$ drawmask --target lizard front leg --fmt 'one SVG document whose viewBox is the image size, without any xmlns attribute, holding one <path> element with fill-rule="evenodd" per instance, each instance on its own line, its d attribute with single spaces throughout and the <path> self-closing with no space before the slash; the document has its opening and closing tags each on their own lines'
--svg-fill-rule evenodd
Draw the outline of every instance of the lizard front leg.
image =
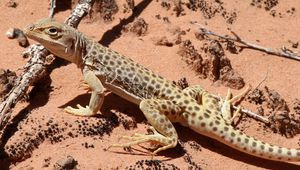
<svg viewBox="0 0 300 170">
<path fill-rule="evenodd" d="M 156 143 L 162 145 L 162 147 L 160 147 L 153 152 L 154 155 L 161 151 L 171 148 L 175 147 L 177 144 L 178 136 L 176 130 L 172 124 L 168 117 L 174 117 L 179 116 L 180 111 L 181 111 L 180 107 L 170 101 L 166 100 L 148 99 L 143 99 L 140 104 L 140 108 L 144 114 L 148 121 L 152 126 L 150 128 L 154 134 L 149 134 L 149 135 L 137 133 L 132 136 L 123 136 L 123 138 L 133 141 L 123 144 L 114 144 L 109 147 L 127 147 L 135 145 L 146 142 L 151 142 Z"/>
<path fill-rule="evenodd" d="M 78 104 L 77 105 L 78 108 L 73 108 L 69 106 L 64 109 L 67 112 L 74 115 L 83 116 L 91 116 L 95 115 L 102 105 L 103 104 L 104 94 L 104 88 L 101 82 L 97 76 L 91 71 L 85 71 L 83 72 L 84 80 L 87 84 L 92 92 L 88 107 L 87 105 L 85 108 Z"/>
<path fill-rule="evenodd" d="M 249 85 L 244 91 L 237 95 L 233 97 L 232 98 L 232 94 L 228 88 L 228 90 L 227 95 L 225 99 L 220 98 L 220 104 L 219 104 L 221 108 L 222 117 L 224 118 L 227 123 L 232 124 L 235 117 L 237 116 L 241 109 L 240 105 L 237 110 L 232 114 L 231 109 L 231 107 L 234 103 L 239 101 L 246 96 L 249 91 L 251 90 L 251 86 Z"/>
</svg>

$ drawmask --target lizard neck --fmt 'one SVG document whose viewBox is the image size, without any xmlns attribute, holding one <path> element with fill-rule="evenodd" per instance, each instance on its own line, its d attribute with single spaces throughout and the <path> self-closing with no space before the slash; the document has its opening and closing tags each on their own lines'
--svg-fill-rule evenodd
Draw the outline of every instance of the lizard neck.
<svg viewBox="0 0 300 170">
<path fill-rule="evenodd" d="M 74 37 L 73 42 L 73 54 L 72 61 L 70 61 L 74 63 L 80 68 L 84 67 L 83 66 L 83 62 L 84 58 L 87 54 L 89 50 L 93 44 L 93 41 L 92 41 L 85 37 L 82 33 L 75 30 L 74 32 L 73 30 L 73 34 L 72 36 Z"/>
</svg>

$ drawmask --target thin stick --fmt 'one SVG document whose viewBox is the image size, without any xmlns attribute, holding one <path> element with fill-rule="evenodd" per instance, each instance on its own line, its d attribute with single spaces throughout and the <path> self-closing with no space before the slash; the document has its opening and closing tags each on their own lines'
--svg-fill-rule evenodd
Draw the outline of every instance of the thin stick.
<svg viewBox="0 0 300 170">
<path fill-rule="evenodd" d="M 11 115 L 12 110 L 16 104 L 22 97 L 26 92 L 31 85 L 45 75 L 46 65 L 46 56 L 50 53 L 44 47 L 38 44 L 34 44 L 29 47 L 27 51 L 23 53 L 32 57 L 27 63 L 24 68 L 24 72 L 19 77 L 16 81 L 16 83 L 10 92 L 4 97 L 4 101 L 0 105 L 0 133 L 7 123 Z M 90 10 L 95 0 L 81 0 L 77 5 L 68 18 L 67 17 L 66 23 L 74 27 L 77 27 L 80 21 Z"/>
<path fill-rule="evenodd" d="M 209 30 L 205 28 L 200 24 L 196 22 L 191 23 L 198 26 L 199 26 L 202 33 L 206 35 L 210 35 L 214 36 L 227 40 L 237 42 L 246 46 L 246 47 L 254 49 L 265 52 L 269 54 L 275 55 L 292 59 L 299 61 L 300 61 L 300 55 L 299 55 L 288 49 L 284 47 L 280 50 L 275 50 L 271 48 L 265 47 L 252 43 L 246 41 L 240 38 L 235 32 L 231 31 L 234 37 L 230 37 L 226 35 L 224 35 L 218 34 Z"/>
<path fill-rule="evenodd" d="M 249 116 L 266 124 L 269 124 L 270 123 L 269 119 L 262 116 L 256 113 L 246 109 L 241 109 L 241 112 L 244 113 L 245 113 Z M 233 106 L 233 107 L 235 110 L 238 109 L 238 106 Z"/>
<path fill-rule="evenodd" d="M 266 124 L 269 124 L 270 122 L 268 118 L 263 117 L 263 116 L 249 110 L 241 108 L 240 111 L 240 112 L 245 113 L 249 116 Z M 215 97 L 219 99 L 219 100 L 223 100 L 224 102 L 224 99 L 219 95 L 212 95 Z M 239 109 L 239 105 L 237 106 L 236 106 L 232 104 L 231 107 L 232 105 L 233 109 L 237 110 Z"/>
<path fill-rule="evenodd" d="M 259 86 L 265 81 L 266 81 L 266 80 L 268 77 L 268 73 L 269 73 L 267 69 L 267 72 L 264 78 L 252 91 L 256 90 L 256 88 L 257 90 Z"/>
</svg>

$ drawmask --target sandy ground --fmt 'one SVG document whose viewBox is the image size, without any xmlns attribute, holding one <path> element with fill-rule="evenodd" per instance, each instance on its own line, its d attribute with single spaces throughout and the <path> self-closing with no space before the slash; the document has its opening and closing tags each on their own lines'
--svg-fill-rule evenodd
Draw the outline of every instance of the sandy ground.
<svg viewBox="0 0 300 170">
<path fill-rule="evenodd" d="M 65 106 L 79 103 L 83 105 L 88 102 L 89 95 L 81 86 L 82 75 L 73 63 L 53 70 L 46 83 L 36 87 L 35 92 L 30 94 L 30 102 L 22 102 L 16 105 L 13 115 L 19 115 L 17 123 L 6 138 L 5 152 L 9 152 L 12 161 L 1 157 L 0 164 L 1 169 L 52 169 L 68 156 L 72 157 L 78 162 L 77 169 L 123 169 L 130 167 L 137 169 L 155 163 L 157 167 L 171 169 L 177 167 L 181 169 L 286 169 L 297 169 L 297 163 L 283 163 L 265 160 L 244 154 L 216 141 L 195 133 L 188 129 L 177 125 L 180 143 L 177 147 L 161 153 L 152 160 L 146 149 L 136 145 L 132 151 L 120 148 L 104 149 L 113 143 L 126 142 L 118 139 L 124 135 L 131 135 L 136 132 L 146 133 L 148 126 L 138 107 L 108 92 L 102 110 L 103 116 L 87 118 L 77 117 L 67 114 L 62 110 Z M 156 40 L 170 33 L 171 29 L 179 28 L 186 31 L 186 35 L 182 35 L 182 40 L 190 40 L 201 55 L 200 47 L 204 43 L 194 37 L 198 27 L 190 25 L 190 21 L 196 21 L 205 27 L 221 34 L 230 34 L 229 28 L 246 40 L 269 47 L 276 48 L 286 47 L 298 52 L 300 48 L 292 48 L 290 41 L 296 43 L 300 41 L 299 32 L 300 22 L 299 1 L 288 0 L 280 1 L 273 9 L 276 13 L 275 17 L 270 14 L 271 12 L 264 9 L 264 3 L 260 9 L 257 4 L 253 6 L 250 0 L 241 1 L 235 0 L 228 0 L 222 5 L 228 13 L 236 12 L 232 25 L 219 13 L 207 20 L 200 11 L 192 11 L 184 6 L 184 15 L 177 17 L 174 11 L 163 8 L 160 2 L 153 1 L 143 6 L 140 0 L 134 3 L 140 5 L 141 13 L 138 17 L 144 19 L 148 25 L 148 29 L 144 35 L 138 36 L 132 33 L 122 33 L 118 38 L 113 38 L 115 27 L 120 23 L 120 19 L 127 19 L 131 13 L 123 13 L 122 5 L 126 1 L 118 0 L 119 12 L 114 16 L 114 20 L 107 23 L 102 20 L 83 20 L 78 29 L 96 40 L 107 43 L 109 47 L 129 57 L 169 79 L 177 81 L 184 76 L 191 85 L 199 84 L 211 92 L 225 96 L 228 88 L 219 83 L 213 83 L 208 79 L 201 79 L 182 59 L 178 54 L 179 45 L 174 45 L 170 47 L 155 45 Z M 251 49 L 245 49 L 236 55 L 225 50 L 225 55 L 230 59 L 232 66 L 243 78 L 246 84 L 251 84 L 255 87 L 266 77 L 261 86 L 261 90 L 265 86 L 278 92 L 286 102 L 291 112 L 293 112 L 293 103 L 300 95 L 300 74 L 299 61 L 292 60 L 271 55 Z M 24 50 L 16 41 L 7 39 L 5 33 L 9 27 L 22 28 L 29 23 L 48 16 L 48 0 L 38 1 L 31 0 L 25 1 L 15 0 L 18 4 L 17 8 L 6 7 L 7 0 L 2 0 L 0 4 L 1 15 L 0 20 L 0 68 L 13 70 L 20 74 L 26 61 L 20 55 Z M 253 119 L 244 117 L 237 127 L 249 135 L 270 143 L 277 145 L 295 148 L 299 148 L 299 136 L 297 131 L 294 137 L 288 138 L 274 131 Z M 70 14 L 70 8 L 55 14 L 56 20 L 63 21 Z M 256 111 L 257 106 L 248 102 L 242 102 L 245 108 Z M 164 22 L 163 17 L 167 17 L 170 23 Z M 295 8 L 295 12 L 286 12 L 291 9 Z M 161 20 L 156 17 L 159 13 Z M 237 90 L 232 91 L 237 94 Z"/>
</svg>

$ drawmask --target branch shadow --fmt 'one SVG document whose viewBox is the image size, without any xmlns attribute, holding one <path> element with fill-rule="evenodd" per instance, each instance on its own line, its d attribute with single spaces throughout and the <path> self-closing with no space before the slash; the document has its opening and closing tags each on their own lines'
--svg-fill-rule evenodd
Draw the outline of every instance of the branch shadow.
<svg viewBox="0 0 300 170">
<path fill-rule="evenodd" d="M 105 32 L 102 37 L 98 42 L 99 43 L 106 47 L 110 45 L 114 40 L 121 36 L 121 32 L 123 27 L 128 24 L 134 21 L 135 18 L 139 16 L 142 12 L 152 1 L 153 0 L 144 0 L 142 1 L 134 7 L 132 11 L 132 15 L 125 19 L 121 19 L 119 24 L 118 24 L 111 29 Z"/>
<path fill-rule="evenodd" d="M 54 14 L 56 14 L 60 12 L 72 9 L 72 0 L 60 0 L 56 1 L 54 12 Z"/>
</svg>

